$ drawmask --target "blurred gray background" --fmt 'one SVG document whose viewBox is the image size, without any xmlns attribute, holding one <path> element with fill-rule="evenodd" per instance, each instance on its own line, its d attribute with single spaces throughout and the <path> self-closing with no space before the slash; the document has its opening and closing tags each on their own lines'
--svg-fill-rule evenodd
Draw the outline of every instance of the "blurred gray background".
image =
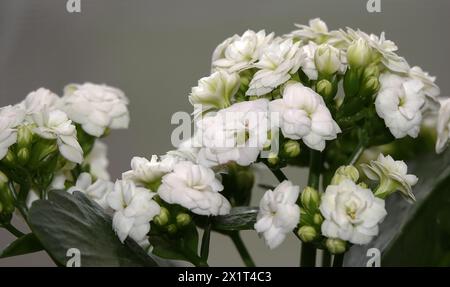
<svg viewBox="0 0 450 287">
<path fill-rule="evenodd" d="M 385 30 L 388 39 L 395 41 L 400 48 L 400 53 L 413 65 L 418 65 L 438 77 L 437 81 L 444 95 L 450 90 L 450 41 L 447 33 L 450 22 L 450 0 L 381 0 L 382 13 L 367 13 L 365 0 L 278 0 L 192 0 L 186 1 L 162 0 L 158 1 L 142 0 L 81 0 L 82 12 L 70 14 L 66 10 L 66 0 L 0 0 L 0 106 L 17 103 L 31 91 L 43 86 L 59 94 L 67 83 L 88 81 L 107 84 L 121 88 L 130 99 L 131 123 L 129 130 L 115 131 L 108 138 L 111 174 L 115 178 L 128 168 L 132 155 L 148 156 L 164 153 L 171 148 L 170 133 L 174 127 L 169 122 L 174 111 L 191 111 L 187 96 L 199 78 L 209 74 L 211 52 L 224 39 L 236 33 L 240 34 L 247 29 L 273 31 L 280 35 L 288 32 L 294 28 L 293 23 L 307 24 L 309 19 L 319 17 L 326 21 L 330 29 L 348 26 L 377 34 Z M 283 245 L 270 252 L 253 231 L 242 234 L 258 266 L 298 266 L 299 243 L 295 238 L 289 237 Z M 210 264 L 214 266 L 241 266 L 241 260 L 228 239 L 220 236 L 214 236 L 212 240 Z M 0 260 L 0 266 L 54 266 L 44 252 L 20 257 Z M 304 187 L 305 171 L 291 169 L 286 171 L 293 181 Z M 0 229 L 0 248 L 4 247 L 13 238 L 6 232 Z M 258 176 L 266 183 L 276 182 L 263 171 Z M 262 190 L 254 190 L 260 195 Z"/>
</svg>

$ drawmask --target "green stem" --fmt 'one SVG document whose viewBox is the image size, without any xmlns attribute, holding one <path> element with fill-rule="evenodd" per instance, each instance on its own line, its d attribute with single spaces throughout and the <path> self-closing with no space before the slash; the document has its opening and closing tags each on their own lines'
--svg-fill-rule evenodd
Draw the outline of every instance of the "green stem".
<svg viewBox="0 0 450 287">
<path fill-rule="evenodd" d="M 315 266 L 316 258 L 316 250 L 315 246 L 311 243 L 308 243 L 302 242 L 301 251 L 300 266 L 303 267 L 313 267 Z"/>
<path fill-rule="evenodd" d="M 274 175 L 280 183 L 284 181 L 284 180 L 288 180 L 287 176 L 280 170 L 282 169 L 274 169 L 276 170 L 269 168 L 271 167 L 266 164 L 268 163 L 265 163 L 268 168 Z"/>
<path fill-rule="evenodd" d="M 211 228 L 211 224 L 209 221 L 208 223 L 205 227 L 202 239 L 200 256 L 202 261 L 205 262 L 207 262 L 209 255 L 210 238 Z"/>
<path fill-rule="evenodd" d="M 322 259 L 322 267 L 330 267 L 331 265 L 331 255 L 329 251 L 325 250 L 323 250 Z"/>
<path fill-rule="evenodd" d="M 15 205 L 26 222 L 28 223 L 28 209 L 26 205 L 26 203 L 20 196 L 20 194 L 18 194 L 14 186 L 14 184 L 13 182 L 9 182 L 9 186 L 8 186 L 10 190 L 15 197 Z M 21 191 L 23 195 L 23 189 L 21 186 Z M 29 191 L 25 192 L 28 193 Z"/>
<path fill-rule="evenodd" d="M 25 234 L 23 233 L 11 224 L 10 223 L 6 223 L 2 225 L 2 227 L 9 231 L 12 234 L 18 238 L 24 236 Z"/>
<path fill-rule="evenodd" d="M 333 267 L 342 267 L 343 264 L 344 254 L 343 252 L 342 254 L 338 254 L 334 255 L 333 263 Z"/>
<path fill-rule="evenodd" d="M 357 161 L 363 152 L 364 150 L 364 145 L 360 140 L 356 148 L 353 153 L 349 158 L 348 163 L 348 165 L 354 165 Z"/>
<path fill-rule="evenodd" d="M 246 267 L 254 267 L 256 266 L 252 258 L 240 236 L 239 231 L 235 231 L 230 234 L 230 238 L 231 238 L 239 253 Z"/>
</svg>

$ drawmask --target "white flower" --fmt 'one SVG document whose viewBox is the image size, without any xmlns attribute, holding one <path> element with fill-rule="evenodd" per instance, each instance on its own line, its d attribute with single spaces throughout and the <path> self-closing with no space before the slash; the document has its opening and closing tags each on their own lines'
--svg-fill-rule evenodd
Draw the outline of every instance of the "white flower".
<svg viewBox="0 0 450 287">
<path fill-rule="evenodd" d="M 197 142 L 198 140 L 198 132 L 193 137 L 184 141 L 180 144 L 176 150 L 169 151 L 165 155 L 161 157 L 162 161 L 169 159 L 173 162 L 177 163 L 181 161 L 190 161 L 196 163 L 201 144 Z"/>
<path fill-rule="evenodd" d="M 440 95 L 440 89 L 435 83 L 436 77 L 431 76 L 426 72 L 424 72 L 419 66 L 413 66 L 409 71 L 408 77 L 418 80 L 422 82 L 424 86 L 423 86 L 422 90 L 426 97 L 426 103 L 422 110 L 424 113 L 427 112 L 436 113 L 439 108 L 439 101 L 437 97 Z"/>
<path fill-rule="evenodd" d="M 266 32 L 262 30 L 256 33 L 252 30 L 248 30 L 241 36 L 235 35 L 227 39 L 216 48 L 212 57 L 212 65 L 213 69 L 224 69 L 229 72 L 239 72 L 246 69 L 251 68 L 253 63 L 259 59 L 261 52 L 273 38 L 274 34 L 272 33 L 266 36 Z"/>
<path fill-rule="evenodd" d="M 239 88 L 240 84 L 240 76 L 236 73 L 230 74 L 225 71 L 218 71 L 207 77 L 201 78 L 198 83 L 198 86 L 192 88 L 189 100 L 192 105 L 201 105 L 200 109 L 196 108 L 194 114 L 197 116 L 204 112 L 225 108 L 231 105 L 231 100 Z"/>
<path fill-rule="evenodd" d="M 110 176 L 108 170 L 109 161 L 107 157 L 107 149 L 108 149 L 107 145 L 100 141 L 96 140 L 92 149 L 88 155 L 84 160 L 83 165 L 88 165 L 90 174 L 97 179 L 110 180 Z"/>
<path fill-rule="evenodd" d="M 35 113 L 32 117 L 37 126 L 34 130 L 34 132 L 44 139 L 56 139 L 61 155 L 71 162 L 80 163 L 83 161 L 83 152 L 81 147 L 77 140 L 77 135 L 75 127 L 64 112 L 60 110 L 45 111 L 45 109 L 40 113 Z"/>
<path fill-rule="evenodd" d="M 207 116 L 197 123 L 201 132 L 202 146 L 198 154 L 198 162 L 203 165 L 210 167 L 234 161 L 240 165 L 246 166 L 256 161 L 259 154 L 267 140 L 268 124 L 268 100 L 264 99 L 260 99 L 252 101 L 247 101 L 234 104 L 230 107 L 222 110 L 213 116 Z"/>
<path fill-rule="evenodd" d="M 249 96 L 253 95 L 260 96 L 270 92 L 290 79 L 292 74 L 298 71 L 301 63 L 301 54 L 299 47 L 299 42 L 294 43 L 292 39 L 285 39 L 277 38 L 267 47 L 263 51 L 259 61 L 254 66 L 259 69 L 255 74 L 249 84 L 249 88 L 246 93 Z"/>
<path fill-rule="evenodd" d="M 79 191 L 83 193 L 92 200 L 98 204 L 104 209 L 108 209 L 109 205 L 107 199 L 108 194 L 112 191 L 114 184 L 111 182 L 106 180 L 98 179 L 92 184 L 92 176 L 88 173 L 81 173 L 78 178 L 75 186 L 69 188 L 67 191 L 72 194 L 75 191 Z"/>
<path fill-rule="evenodd" d="M 170 159 L 159 161 L 157 155 L 152 155 L 151 160 L 149 160 L 143 157 L 133 157 L 131 163 L 131 170 L 127 171 L 122 174 L 122 178 L 125 180 L 130 180 L 134 182 L 137 186 L 143 186 L 148 188 L 153 187 L 154 184 L 159 182 L 162 176 L 172 171 L 174 162 Z"/>
<path fill-rule="evenodd" d="M 75 122 L 81 124 L 82 128 L 89 134 L 93 136 L 99 137 L 104 134 L 106 128 L 115 129 L 127 128 L 129 123 L 129 113 L 127 108 L 128 100 L 121 90 L 104 85 L 98 85 L 90 83 L 86 83 L 81 85 L 73 84 L 67 86 L 63 97 L 64 105 L 64 109 L 71 119 Z"/>
<path fill-rule="evenodd" d="M 1 108 L 0 109 L 0 160 L 4 158 L 8 151 L 9 147 L 16 143 L 17 139 L 17 131 L 16 127 L 22 123 L 24 119 L 25 115 L 25 111 L 18 106 L 6 106 Z"/>
<path fill-rule="evenodd" d="M 329 185 L 326 189 L 321 201 L 320 210 L 325 219 L 321 226 L 322 234 L 327 237 L 332 238 L 338 238 L 356 244 L 367 244 L 378 234 L 379 230 L 378 225 L 384 218 L 387 214 L 384 200 L 375 197 L 370 189 L 363 188 L 350 180 L 344 179 L 337 185 Z"/>
<path fill-rule="evenodd" d="M 385 123 L 395 138 L 401 138 L 408 135 L 414 138 L 419 134 L 422 117 L 421 110 L 425 102 L 425 97 L 422 90 L 423 84 L 420 80 L 402 77 L 389 73 L 385 73 L 380 76 L 380 89 L 376 98 L 375 103 L 377 114 L 384 119 Z"/>
<path fill-rule="evenodd" d="M 313 41 L 317 43 L 321 43 L 328 39 L 330 36 L 326 23 L 319 18 L 316 18 L 309 20 L 309 25 L 294 24 L 297 27 L 301 29 L 293 31 L 287 37 L 292 37 L 299 40 L 304 40 L 310 43 Z"/>
<path fill-rule="evenodd" d="M 409 200 L 415 200 L 415 196 L 412 192 L 412 186 L 416 184 L 418 180 L 417 176 L 411 174 L 407 174 L 407 165 L 402 161 L 396 161 L 389 155 L 385 157 L 383 154 L 379 154 L 377 160 L 371 161 L 370 165 L 366 164 L 362 164 L 361 166 L 364 172 L 369 179 L 376 180 L 380 182 L 375 194 L 377 196 L 384 198 L 397 190 Z"/>
<path fill-rule="evenodd" d="M 318 78 L 318 73 L 315 62 L 315 55 L 317 48 L 317 44 L 314 42 L 309 42 L 308 44 L 300 47 L 300 53 L 302 54 L 301 59 L 302 59 L 301 64 L 301 68 L 306 75 L 307 75 L 310 80 L 317 80 Z"/>
<path fill-rule="evenodd" d="M 155 194 L 144 188 L 140 187 L 136 187 L 132 181 L 122 180 L 118 180 L 114 185 L 113 189 L 106 198 L 109 205 L 115 212 L 113 216 L 113 228 L 122 242 L 129 236 L 137 242 L 143 244 L 147 237 L 147 233 L 150 231 L 150 222 L 154 217 L 160 213 L 160 206 L 152 199 Z"/>
<path fill-rule="evenodd" d="M 319 72 L 328 75 L 332 75 L 338 71 L 341 67 L 341 54 L 340 50 L 328 44 L 323 44 L 316 48 L 314 60 L 316 67 Z"/>
<path fill-rule="evenodd" d="M 437 125 L 437 133 L 438 135 L 436 145 L 436 153 L 440 153 L 444 151 L 448 144 L 448 142 L 450 138 L 450 99 L 446 99 L 441 102 L 441 106 L 439 111 Z"/>
<path fill-rule="evenodd" d="M 29 93 L 25 99 L 19 105 L 25 110 L 26 114 L 30 116 L 36 113 L 41 113 L 45 110 L 49 111 L 60 108 L 61 103 L 61 99 L 55 94 L 49 90 L 44 88 L 40 88 L 37 90 Z"/>
<path fill-rule="evenodd" d="M 257 217 L 257 221 L 254 226 L 255 230 L 263 236 L 267 245 L 272 249 L 280 245 L 283 241 L 288 233 L 292 231 L 298 224 L 300 219 L 300 209 L 296 202 L 299 195 L 299 187 L 294 185 L 289 181 L 283 181 L 273 190 L 267 190 L 260 202 L 260 208 Z"/>
<path fill-rule="evenodd" d="M 296 140 L 301 139 L 310 148 L 321 151 L 325 148 L 325 140 L 334 140 L 341 131 L 339 127 L 332 117 L 324 102 L 322 97 L 309 88 L 304 86 L 300 83 L 294 82 L 287 84 L 283 92 L 283 98 L 272 101 L 269 105 L 271 112 L 278 112 L 280 117 L 280 125 L 283 135 L 288 138 Z"/>
<path fill-rule="evenodd" d="M 159 197 L 168 203 L 173 204 L 178 204 L 190 210 L 194 213 L 201 215 L 223 215 L 229 213 L 231 206 L 227 199 L 218 192 L 223 191 L 223 186 L 220 181 L 216 178 L 213 170 L 191 162 L 185 161 L 176 164 L 173 172 L 163 176 L 162 183 L 158 190 Z"/>
</svg>

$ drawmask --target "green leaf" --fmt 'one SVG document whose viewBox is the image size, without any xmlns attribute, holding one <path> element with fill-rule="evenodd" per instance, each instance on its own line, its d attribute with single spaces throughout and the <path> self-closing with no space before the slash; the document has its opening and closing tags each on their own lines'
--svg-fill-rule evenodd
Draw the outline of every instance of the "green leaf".
<svg viewBox="0 0 450 287">
<path fill-rule="evenodd" d="M 216 230 L 228 231 L 237 230 L 249 230 L 253 229 L 254 225 L 256 222 L 256 217 L 259 209 L 256 207 L 236 207 L 231 209 L 230 214 L 221 216 L 213 217 L 212 220 L 213 228 Z"/>
<path fill-rule="evenodd" d="M 205 264 L 197 254 L 198 248 L 198 233 L 195 225 L 191 223 L 191 224 L 178 231 L 176 234 L 168 234 L 163 228 L 153 224 L 149 236 L 149 240 L 153 248 L 152 253 L 164 259 L 181 260 L 190 262 L 197 266 Z"/>
<path fill-rule="evenodd" d="M 0 254 L 0 258 L 4 258 L 22 255 L 37 252 L 43 250 L 43 247 L 39 241 L 33 233 L 31 233 L 21 236 L 23 237 L 18 238 L 8 245 Z"/>
<path fill-rule="evenodd" d="M 68 249 L 75 248 L 80 251 L 81 266 L 85 267 L 94 266 L 157 266 L 154 261 L 134 240 L 128 239 L 122 244 L 112 229 L 112 220 L 98 205 L 79 192 L 74 192 L 72 195 L 63 190 L 49 192 L 49 200 L 39 200 L 34 202 L 29 212 L 29 223 L 32 230 L 45 249 L 58 265 L 65 266 L 70 257 L 66 256 Z"/>
<path fill-rule="evenodd" d="M 381 266 L 450 266 L 450 164 L 450 149 L 444 155 L 428 155 L 420 157 L 408 164 L 408 173 L 413 173 L 419 177 L 419 183 L 413 188 L 417 201 L 411 205 L 397 194 L 389 198 L 386 203 L 388 214 L 385 220 L 380 226 L 379 236 L 366 246 L 353 246 L 345 256 L 344 266 L 365 266 L 368 260 L 367 251 L 371 248 L 378 248 L 381 252 Z"/>
</svg>

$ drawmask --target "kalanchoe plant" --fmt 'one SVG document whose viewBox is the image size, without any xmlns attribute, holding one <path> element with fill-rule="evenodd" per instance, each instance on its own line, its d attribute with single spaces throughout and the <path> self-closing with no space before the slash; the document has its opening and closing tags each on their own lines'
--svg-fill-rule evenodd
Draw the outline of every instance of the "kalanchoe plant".
<svg viewBox="0 0 450 287">
<path fill-rule="evenodd" d="M 286 35 L 277 37 L 272 33 L 250 31 L 228 38 L 215 49 L 212 58 L 212 72 L 192 88 L 189 96 L 197 129 L 193 136 L 162 156 L 134 157 L 131 161 L 131 169 L 123 173 L 121 178 L 112 183 L 107 172 L 106 146 L 100 141 L 113 129 L 127 128 L 129 123 L 128 100 L 122 91 L 108 86 L 88 83 L 67 85 L 62 98 L 43 88 L 30 93 L 22 103 L 0 108 L 0 225 L 19 238 L 2 252 L 1 258 L 45 249 L 58 265 L 64 265 L 66 248 L 81 246 L 88 254 L 83 265 L 136 266 L 154 266 L 161 259 L 185 260 L 197 266 L 208 266 L 210 232 L 218 232 L 231 237 L 247 267 L 255 265 L 239 234 L 240 230 L 253 229 L 262 237 L 270 249 L 278 247 L 287 236 L 295 235 L 301 242 L 301 266 L 315 266 L 317 250 L 322 250 L 322 264 L 340 266 L 347 251 L 354 245 L 366 245 L 379 236 L 381 223 L 389 216 L 384 202 L 397 191 L 413 204 L 416 199 L 413 188 L 419 178 L 410 173 L 404 160 L 394 159 L 398 147 L 411 148 L 424 137 L 420 131 L 428 131 L 432 119 L 437 132 L 436 153 L 444 152 L 450 137 L 450 100 L 441 100 L 435 79 L 396 54 L 397 46 L 382 34 L 378 36 L 351 29 L 330 31 L 321 19 L 315 19 Z M 254 165 L 265 165 L 279 181 L 279 185 L 267 188 L 258 207 L 249 207 L 255 178 Z M 286 177 L 281 169 L 290 164 L 309 169 L 308 183 L 302 183 Z M 33 232 L 25 235 L 10 223 L 16 209 Z M 84 240 L 98 233 L 103 242 Z M 203 228 L 201 242 L 197 232 Z"/>
</svg>

